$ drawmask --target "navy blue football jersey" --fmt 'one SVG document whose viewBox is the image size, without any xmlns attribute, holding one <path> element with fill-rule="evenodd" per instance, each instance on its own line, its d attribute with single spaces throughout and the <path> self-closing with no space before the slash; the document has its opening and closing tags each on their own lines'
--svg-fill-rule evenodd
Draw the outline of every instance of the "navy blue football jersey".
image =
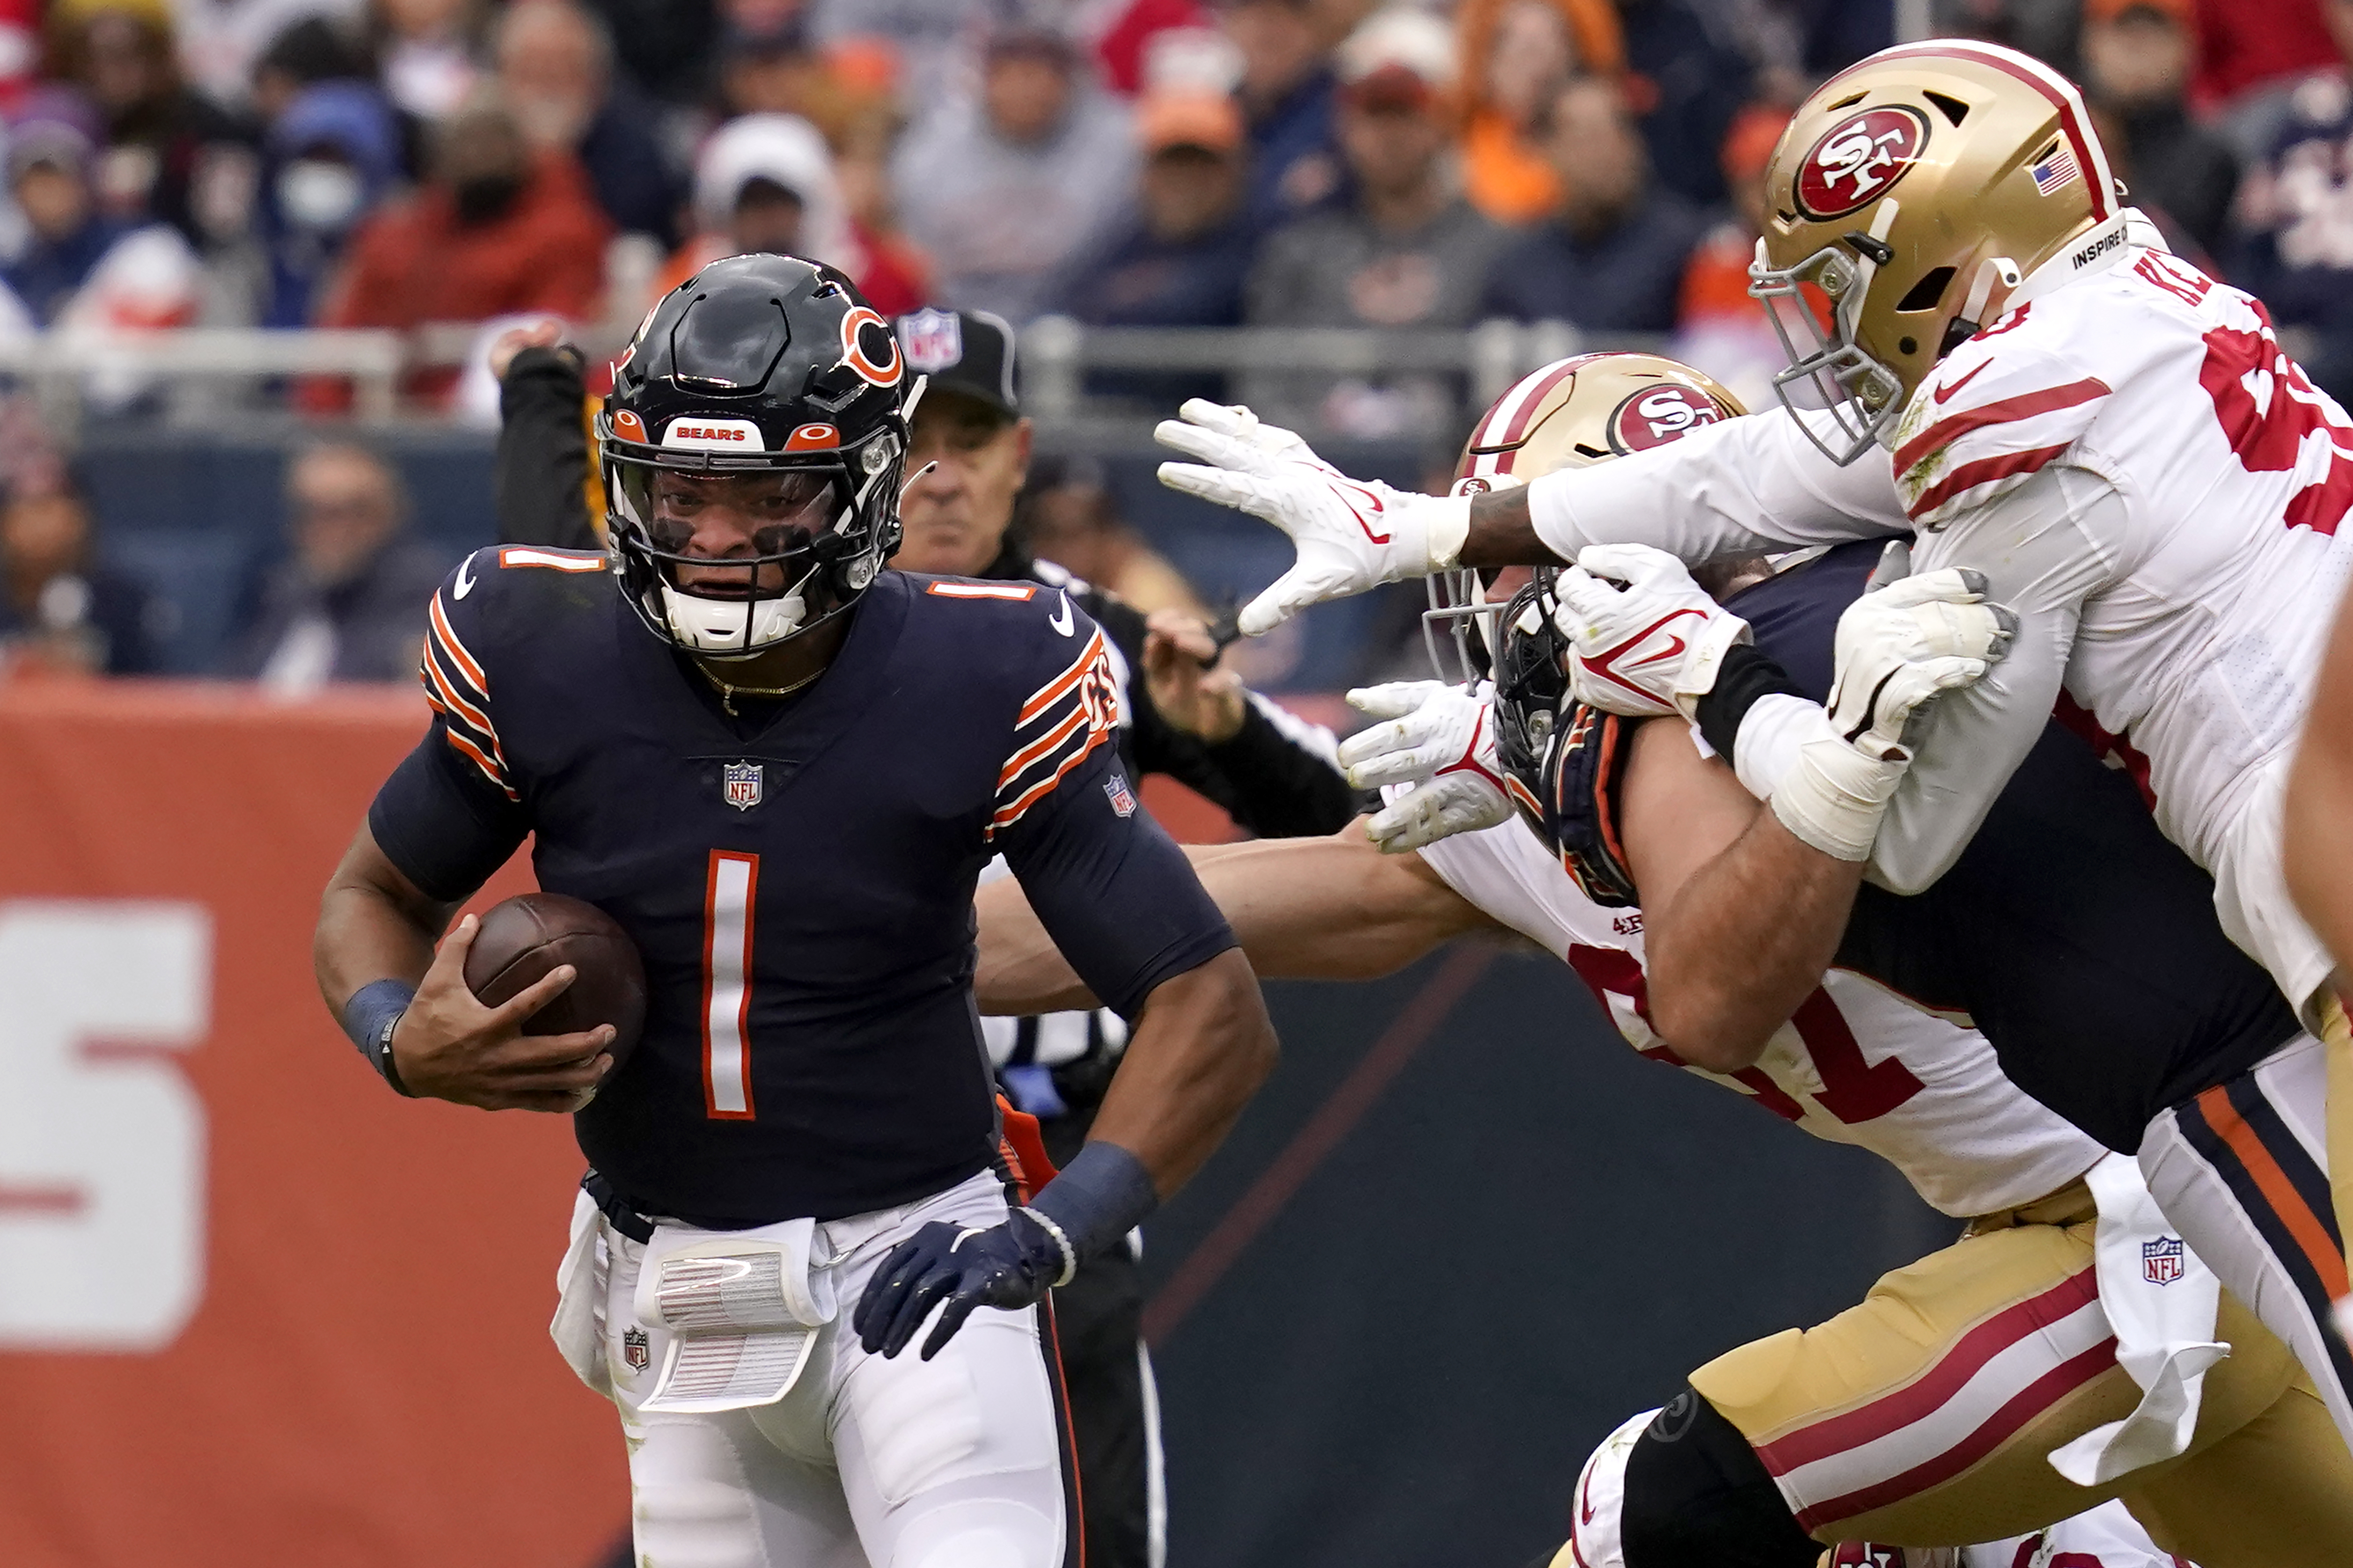
<svg viewBox="0 0 2353 1568">
<path fill-rule="evenodd" d="M 1992 1045 L 2006 1074 L 2025 1091 L 2113 1149 L 2134 1152 L 2149 1121 L 2166 1108 L 2249 1067 L 2297 1033 L 2295 1016 L 2265 972 L 2223 934 L 2212 907 L 2212 879 L 2160 832 L 2130 779 L 2054 719 L 2011 777 L 1960 858 L 1924 894 L 1903 898 L 1867 883 L 1860 889 L 1836 961 L 1936 1011 L 1967 1016 Z M 1861 594 L 1883 548 L 1876 541 L 1841 546 L 1732 597 L 1729 605 L 1750 623 L 1757 643 L 1810 699 L 1822 701 L 1831 682 L 1838 616 Z"/>
<path fill-rule="evenodd" d="M 869 1212 L 930 1194 L 986 1167 L 995 1150 L 994 1095 L 971 995 L 975 879 L 1002 852 L 1050 932 L 1099 996 L 1128 1012 L 1155 986 L 1234 943 L 1182 854 L 1139 808 L 1117 762 L 1115 700 L 1103 633 L 1062 595 L 1039 585 L 882 574 L 856 608 L 836 660 L 804 691 L 731 715 L 694 665 L 638 622 L 597 554 L 509 546 L 477 552 L 435 595 L 421 675 L 436 711 L 428 733 L 380 792 L 368 820 L 382 850 L 428 895 L 465 897 L 531 835 L 539 885 L 598 905 L 628 932 L 645 957 L 649 1005 L 640 1047 L 575 1120 L 582 1151 L 616 1190 L 641 1210 L 722 1228 Z"/>
</svg>

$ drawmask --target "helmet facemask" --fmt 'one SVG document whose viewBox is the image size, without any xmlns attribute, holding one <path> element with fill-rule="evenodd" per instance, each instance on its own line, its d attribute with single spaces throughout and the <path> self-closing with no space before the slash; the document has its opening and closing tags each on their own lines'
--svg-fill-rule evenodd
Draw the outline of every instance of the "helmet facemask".
<svg viewBox="0 0 2353 1568">
<path fill-rule="evenodd" d="M 753 658 L 825 623 L 856 601 L 896 544 L 897 473 L 904 460 L 896 439 L 886 431 L 853 450 L 762 458 L 607 447 L 612 550 L 626 595 L 646 624 L 667 640 L 698 656 L 723 659 Z M 739 535 L 744 548 L 717 555 L 695 551 L 696 518 L 702 508 L 715 503 L 747 516 L 751 525 Z"/>
<path fill-rule="evenodd" d="M 1506 790 L 1525 821 L 1547 845 L 1555 843 L 1551 816 L 1543 803 L 1550 797 L 1546 777 L 1568 689 L 1566 663 L 1571 646 L 1556 623 L 1555 571 L 1541 567 L 1494 616 L 1493 707 L 1497 759 L 1506 779 Z"/>
<path fill-rule="evenodd" d="M 1834 435 L 1826 435 L 1804 418 L 1797 423 L 1820 450 L 1841 467 L 1851 464 L 1891 432 L 1905 409 L 1904 383 L 1895 370 L 1866 352 L 1859 341 L 1859 323 L 1877 271 L 1894 257 L 1883 238 L 1899 214 L 1896 201 L 1881 201 L 1869 234 L 1854 230 L 1783 269 L 1771 268 L 1761 238 L 1749 272 L 1749 293 L 1763 304 L 1790 364 L 1773 378 L 1777 396 L 1794 414 L 1806 407 L 1828 410 Z M 1810 288 L 1830 301 L 1830 323 L 1826 329 L 1809 296 Z"/>
</svg>

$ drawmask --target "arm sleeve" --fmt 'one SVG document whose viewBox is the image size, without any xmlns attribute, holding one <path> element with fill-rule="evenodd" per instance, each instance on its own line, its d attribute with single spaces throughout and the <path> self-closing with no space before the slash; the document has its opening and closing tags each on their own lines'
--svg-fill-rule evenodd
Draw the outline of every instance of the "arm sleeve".
<svg viewBox="0 0 2353 1568">
<path fill-rule="evenodd" d="M 371 834 L 388 859 L 429 897 L 445 901 L 459 901 L 480 887 L 516 851 L 530 826 L 523 808 L 491 784 L 448 743 L 447 720 L 437 715 L 432 727 L 380 788 L 367 813 Z"/>
<path fill-rule="evenodd" d="M 1591 543 L 1632 542 L 1652 545 L 1694 564 L 1727 554 L 1754 553 L 1910 532 L 1912 527 L 1895 490 L 1889 455 L 1875 447 L 1841 468 L 1817 448 L 1790 412 L 1778 408 L 1715 424 L 1668 445 L 1580 468 L 1558 470 L 1530 482 L 1529 501 L 1536 536 L 1564 561 Z"/>
<path fill-rule="evenodd" d="M 1237 804 L 1234 815 L 1241 826 L 1262 837 L 1324 836 L 1338 831 L 1357 815 L 1364 803 L 1342 774 L 1336 760 L 1336 742 L 1329 729 L 1305 721 L 1255 692 L 1247 692 L 1243 726 L 1228 741 L 1202 748 L 1209 761 L 1229 782 Z"/>
<path fill-rule="evenodd" d="M 2021 626 L 2003 659 L 1973 687 L 1940 695 L 1929 712 L 1926 732 L 1882 821 L 1868 874 L 1873 881 L 1900 894 L 1915 894 L 1934 884 L 1967 846 L 2016 767 L 2038 739 L 2060 694 L 2084 599 L 2109 575 L 2109 556 L 2097 541 L 2115 538 L 2124 520 L 2124 500 L 2105 480 L 2084 469 L 2054 465 L 1947 533 L 1927 535 L 1915 571 L 1961 565 L 1985 574 L 1990 598 L 2017 611 Z M 1821 709 L 1800 698 L 1774 695 L 1757 703 L 1741 723 L 1734 765 L 1748 792 L 1766 799 L 1796 761 L 1799 747 L 1829 728 Z"/>
<path fill-rule="evenodd" d="M 576 350 L 532 347 L 517 354 L 501 388 L 501 425 L 492 478 L 501 542 L 590 550 L 601 547 L 583 499 L 589 461 L 582 416 L 584 393 L 580 362 Z"/>
</svg>

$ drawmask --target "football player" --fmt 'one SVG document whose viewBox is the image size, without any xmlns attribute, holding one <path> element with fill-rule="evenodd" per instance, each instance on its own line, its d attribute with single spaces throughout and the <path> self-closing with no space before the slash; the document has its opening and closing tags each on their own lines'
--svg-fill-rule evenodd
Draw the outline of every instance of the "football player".
<svg viewBox="0 0 2353 1568">
<path fill-rule="evenodd" d="M 1103 629 L 1117 689 L 1118 752 L 1127 779 L 1166 774 L 1205 795 L 1260 837 L 1328 834 L 1356 816 L 1358 797 L 1337 769 L 1335 737 L 1246 689 L 1233 670 L 1216 668 L 1217 645 L 1184 614 L 1148 618 L 1116 597 L 1027 553 L 1013 530 L 1017 499 L 1029 465 L 1033 432 L 1017 396 L 1015 334 L 1001 319 L 984 312 L 923 310 L 894 323 L 909 368 L 927 381 L 910 422 L 909 482 L 901 515 L 911 534 L 892 560 L 897 569 L 1036 584 L 1065 594 Z M 1134 1247 L 1092 1256 L 1054 1300 L 1092 1568 L 1146 1568 L 1165 1558 L 1165 1492 L 1156 1392 L 1140 1327 L 1145 1289 Z M 582 363 L 577 352 L 519 328 L 503 377 L 496 490 L 503 541 L 601 549 L 580 500 L 589 466 L 581 435 Z M 1001 1088 L 1018 1110 L 1036 1118 L 1049 1159 L 1069 1159 L 1083 1143 L 1126 1038 L 1126 1023 L 1108 1007 L 1029 1018 L 987 1017 L 982 1029 Z M 984 871 L 984 879 L 1006 873 L 1001 857 Z"/>
<path fill-rule="evenodd" d="M 2075 736 L 2052 725 L 1962 863 L 1931 897 L 1859 907 L 1835 968 L 1826 949 L 1758 1050 L 1690 1047 L 1662 1005 L 1660 910 L 1695 896 L 1672 878 L 1746 825 L 1727 801 L 1700 802 L 1651 754 L 1672 742 L 1698 760 L 1683 727 L 1592 720 L 1567 703 L 1563 638 L 1528 591 L 1504 607 L 1493 704 L 1432 682 L 1372 695 L 1399 717 L 1348 742 L 1360 781 L 1415 784 L 1359 832 L 1313 843 L 1197 849 L 1204 877 L 1262 974 L 1345 978 L 1384 973 L 1466 930 L 1515 930 L 1567 960 L 1643 1053 L 1704 1071 L 1818 1135 L 1870 1148 L 1899 1167 L 1928 1203 L 1971 1223 L 1961 1243 L 1884 1278 L 1862 1305 L 1826 1323 L 1745 1346 L 1699 1370 L 1665 1412 L 1645 1412 L 1604 1443 L 1579 1479 L 1567 1565 L 1810 1564 L 1822 1544 L 1859 1540 L 1946 1546 L 2031 1530 L 2121 1494 L 2168 1546 L 2206 1564 L 2306 1563 L 2313 1541 L 2353 1539 L 2353 1462 L 2291 1354 L 2206 1274 L 2155 1211 L 2129 1158 L 2103 1155 L 2101 1137 L 2131 1145 L 2151 1111 L 2298 1035 L 2295 1017 L 2260 969 L 2220 933 L 2207 880 L 2158 833 L 2128 785 Z M 1900 774 L 1907 719 L 1942 686 L 1981 672 L 1998 620 L 1953 583 L 1857 595 L 1880 551 L 1865 545 L 1792 565 L 1734 596 L 1762 647 L 1829 685 L 1835 632 L 1841 689 L 1876 694 L 1879 710 L 1831 732 L 1863 765 Z M 1594 355 L 1546 369 L 1507 394 L 1472 436 L 1466 481 L 1501 488 L 1724 420 L 1738 410 L 1718 386 L 1649 356 Z M 1007 891 L 983 898 L 983 1005 L 1063 999 L 1071 977 Z M 1798 698 L 1763 686 L 1764 655 L 1725 639 L 1720 620 L 1685 632 L 1725 650 L 1725 698 L 1746 697 L 1749 719 Z M 1632 906 L 1659 873 L 1665 904 Z M 2200 1292 L 2211 1316 L 2175 1315 Z M 1541 834 L 1508 821 L 1516 800 Z M 2042 906 L 2018 909 L 2022 875 Z M 2233 1354 L 2198 1376 L 2220 1342 Z M 1938 1014 L 1976 1015 L 1984 1035 Z M 1731 895 L 1772 904 L 1772 888 Z"/>
<path fill-rule="evenodd" d="M 2147 220 L 2124 206 L 2078 92 L 2040 61 L 1996 46 L 1945 38 L 1885 49 L 1825 82 L 1801 107 L 1775 151 L 1753 283 L 1791 349 L 1780 409 L 1609 465 L 1478 497 L 1426 498 L 1343 479 L 1290 434 L 1202 403 L 1160 433 L 1195 463 L 1163 465 L 1166 483 L 1270 518 L 1298 542 L 1298 563 L 1243 613 L 1243 630 L 1261 632 L 1304 605 L 1451 565 L 1560 564 L 1600 542 L 1649 542 L 1688 561 L 1919 531 L 1921 566 L 1973 568 L 2022 622 L 2001 669 L 1944 707 L 1890 804 L 1869 858 L 1874 880 L 1899 892 L 1926 889 L 1953 865 L 2063 696 L 2083 706 L 2146 773 L 2158 825 L 2214 879 L 2222 929 L 2262 963 L 2329 1048 L 2320 1059 L 2251 1085 L 2270 1123 L 2332 1121 L 2333 1163 L 2280 1149 L 2249 1165 L 2228 1149 L 2234 1126 L 2184 1127 L 2178 1174 L 2211 1210 L 2203 1243 L 2246 1255 L 2211 1259 L 2306 1317 L 2348 1293 L 2342 1236 L 2353 1214 L 2353 1035 L 2327 988 L 2330 959 L 2288 899 L 2280 828 L 2287 764 L 2345 573 L 2337 528 L 2353 500 L 2353 421 L 2283 353 L 2261 303 L 2169 254 Z"/>
<path fill-rule="evenodd" d="M 553 1333 L 583 1381 L 615 1399 L 628 1443 L 637 1554 L 645 1562 L 1051 1565 L 1082 1556 L 1047 1292 L 1125 1237 L 1206 1156 L 1271 1062 L 1273 1040 L 1249 967 L 1177 849 L 1138 811 L 1117 759 L 1114 680 L 1102 632 L 1065 595 L 1039 585 L 889 574 L 914 385 L 891 327 L 836 269 L 782 256 L 720 261 L 661 300 L 624 355 L 598 427 L 613 529 L 611 558 L 533 546 L 477 552 L 435 595 L 421 675 L 436 712 L 427 734 L 382 788 L 324 898 L 315 950 L 322 992 L 393 1089 L 477 1105 L 571 1111 L 588 1162 Z M 1008 1168 L 970 994 L 972 890 L 998 853 L 1133 1036 L 1087 1144 L 1051 1182 Z M 610 1076 L 610 1027 L 541 1039 L 517 1027 L 573 976 L 561 966 L 502 1006 L 485 1007 L 463 983 L 471 916 L 433 948 L 454 910 L 530 835 L 540 886 L 596 902 L 641 950 L 649 990 L 642 1043 Z"/>
</svg>

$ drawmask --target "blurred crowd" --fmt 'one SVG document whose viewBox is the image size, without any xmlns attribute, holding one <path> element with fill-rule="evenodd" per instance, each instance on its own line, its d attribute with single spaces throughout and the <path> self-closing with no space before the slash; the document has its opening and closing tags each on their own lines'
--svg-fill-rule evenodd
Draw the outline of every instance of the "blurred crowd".
<svg viewBox="0 0 2353 1568">
<path fill-rule="evenodd" d="M 519 318 L 562 316 L 591 342 L 619 342 L 659 294 L 712 259 L 750 249 L 789 249 L 843 267 L 886 314 L 933 307 L 990 313 L 1018 328 L 1051 313 L 1102 326 L 1461 328 L 1493 317 L 1651 338 L 1758 397 L 1780 356 L 1746 289 L 1767 157 L 1810 86 L 1895 37 L 1893 0 L 0 0 L 0 331 L 212 326 L 459 328 L 479 346 Z M 1929 0 L 1931 26 L 2027 48 L 2084 82 L 2119 173 L 2183 253 L 2263 297 L 2308 367 L 2342 397 L 2353 380 L 2353 0 Z M 377 557 L 402 537 L 396 483 L 358 484 L 363 450 L 297 464 L 286 559 L 252 597 L 235 668 L 247 674 L 306 669 L 296 630 L 331 611 L 341 561 Z M 72 489 L 51 462 L 11 477 L 0 529 L 0 637 L 69 622 L 98 668 L 138 668 L 141 614 L 74 539 Z M 1237 375 L 1098 372 L 1090 390 L 1159 406 L 1193 392 L 1238 397 L 1316 434 L 1377 441 L 1458 432 L 1460 386 L 1405 370 L 1337 378 L 1287 369 Z M 406 395 L 428 410 L 467 398 L 459 354 L 413 371 Z M 300 521 L 316 514 L 367 547 L 307 542 Z M 322 381 L 295 389 L 311 411 L 348 403 L 349 389 Z"/>
</svg>

